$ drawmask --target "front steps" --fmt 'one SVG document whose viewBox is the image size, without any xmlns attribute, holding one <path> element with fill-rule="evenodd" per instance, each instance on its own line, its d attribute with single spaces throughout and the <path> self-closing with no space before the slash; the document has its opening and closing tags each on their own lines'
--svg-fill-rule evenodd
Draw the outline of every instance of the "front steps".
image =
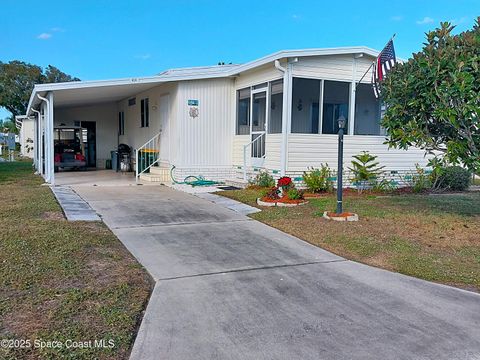
<svg viewBox="0 0 480 360">
<path fill-rule="evenodd" d="M 226 185 L 231 186 L 237 187 L 243 189 L 247 187 L 249 182 L 239 178 L 232 178 L 230 179 L 226 179 L 224 182 Z"/>
<path fill-rule="evenodd" d="M 153 182 L 157 183 L 170 184 L 171 182 L 170 169 L 156 166 L 152 166 L 149 170 L 149 173 L 143 173 L 139 175 L 140 180 L 147 182 Z"/>
</svg>

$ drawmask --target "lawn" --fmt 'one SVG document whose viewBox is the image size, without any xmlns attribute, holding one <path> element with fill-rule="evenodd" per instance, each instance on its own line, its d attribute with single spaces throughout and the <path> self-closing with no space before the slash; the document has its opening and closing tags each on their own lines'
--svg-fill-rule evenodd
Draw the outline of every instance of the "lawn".
<svg viewBox="0 0 480 360">
<path fill-rule="evenodd" d="M 67 222 L 49 188 L 41 185 L 41 178 L 32 174 L 31 162 L 17 162 L 12 163 L 0 163 L 0 264 L 0 339 L 15 339 L 32 341 L 32 345 L 22 349 L 8 349 L 3 342 L 0 351 L 0 359 L 56 359 L 60 358 L 77 359 L 127 359 L 151 291 L 151 280 L 143 269 L 102 222 Z M 65 344 L 76 345 L 68 340 L 82 342 L 105 340 L 108 347 L 67 348 Z M 62 348 L 34 348 L 34 340 L 58 341 L 64 344 Z"/>
<path fill-rule="evenodd" d="M 394 196 L 348 195 L 344 198 L 344 210 L 359 213 L 360 222 L 340 223 L 326 220 L 322 218 L 324 210 L 335 211 L 336 201 L 334 194 L 319 198 L 309 200 L 309 204 L 292 208 L 262 208 L 262 212 L 252 214 L 251 217 L 349 259 L 420 278 L 476 291 L 480 291 L 480 192 L 472 193 L 433 195 L 398 195 Z M 260 190 L 246 190 L 224 191 L 217 193 L 257 207 L 255 200 L 260 194 Z"/>
</svg>

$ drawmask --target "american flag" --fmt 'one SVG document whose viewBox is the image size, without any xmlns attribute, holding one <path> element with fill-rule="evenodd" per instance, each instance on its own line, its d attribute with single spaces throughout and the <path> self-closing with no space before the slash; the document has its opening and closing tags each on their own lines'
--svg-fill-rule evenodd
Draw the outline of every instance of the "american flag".
<svg viewBox="0 0 480 360">
<path fill-rule="evenodd" d="M 379 55 L 373 65 L 372 78 L 372 82 L 374 93 L 377 98 L 379 97 L 379 84 L 384 78 L 388 72 L 392 69 L 396 62 L 395 49 L 394 51 L 393 39 L 391 39 L 384 48 Z"/>
</svg>

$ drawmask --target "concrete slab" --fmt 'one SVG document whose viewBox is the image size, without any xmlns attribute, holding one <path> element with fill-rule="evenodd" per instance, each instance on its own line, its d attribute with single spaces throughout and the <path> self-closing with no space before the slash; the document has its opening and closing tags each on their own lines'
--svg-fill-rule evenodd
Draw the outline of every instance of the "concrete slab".
<svg viewBox="0 0 480 360">
<path fill-rule="evenodd" d="M 206 193 L 197 193 L 196 196 L 227 208 L 234 211 L 238 212 L 244 215 L 247 215 L 261 211 L 260 209 L 247 205 L 235 200 L 224 197 L 216 194 Z"/>
<path fill-rule="evenodd" d="M 248 219 L 235 221 L 179 224 L 159 226 L 128 228 L 113 228 L 114 232 L 129 250 L 146 268 L 156 280 L 223 272 L 278 266 L 286 266 L 316 262 L 340 261 L 344 259 L 261 223 Z"/>
<path fill-rule="evenodd" d="M 130 359 L 256 359 L 316 359 L 478 359 L 480 352 L 480 330 L 479 295 L 402 276 L 351 262 L 341 262 L 247 271 L 162 281 L 156 285 L 133 349 Z"/>
<path fill-rule="evenodd" d="M 82 199 L 79 195 L 74 192 L 72 188 L 65 186 L 55 186 L 51 187 L 52 191 L 63 210 L 64 214 L 68 221 L 101 221 L 100 217 L 97 214 L 89 205 L 87 202 Z"/>
<path fill-rule="evenodd" d="M 97 191 L 93 188 L 75 188 L 84 199 L 100 214 L 107 225 L 113 229 L 122 228 L 171 224 L 196 223 L 237 220 L 244 220 L 246 217 L 222 207 L 214 206 L 209 202 L 198 198 L 192 195 L 182 193 L 163 186 L 152 188 L 135 188 L 121 187 L 111 188 L 106 191 Z"/>
<path fill-rule="evenodd" d="M 129 186 L 111 187 L 78 186 L 74 189 L 102 216 L 107 224 L 157 281 L 132 352 L 132 359 L 399 359 L 480 359 L 480 295 L 412 278 L 348 261 L 226 208 L 231 203 L 218 199 L 218 205 L 207 195 L 204 199 L 162 186 L 153 187 Z"/>
</svg>

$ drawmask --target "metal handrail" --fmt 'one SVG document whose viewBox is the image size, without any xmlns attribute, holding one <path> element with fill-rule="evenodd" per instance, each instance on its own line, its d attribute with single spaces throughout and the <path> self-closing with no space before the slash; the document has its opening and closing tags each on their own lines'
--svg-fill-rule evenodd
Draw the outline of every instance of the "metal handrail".
<svg viewBox="0 0 480 360">
<path fill-rule="evenodd" d="M 140 175 L 148 170 L 154 165 L 159 162 L 160 158 L 160 146 L 159 141 L 161 133 L 158 133 L 139 148 L 135 149 L 135 179 L 137 183 Z M 142 149 L 146 149 L 151 150 L 157 154 L 156 158 L 152 162 L 150 157 L 145 156 L 141 159 L 142 163 L 142 171 L 139 171 L 139 153 Z"/>
<path fill-rule="evenodd" d="M 263 138 L 266 134 L 267 133 L 262 133 L 261 135 L 255 138 L 255 139 L 244 145 L 243 146 L 243 177 L 244 181 L 247 181 L 247 156 L 246 152 L 248 147 L 250 147 L 256 142 Z M 265 152 L 262 156 L 262 158 L 265 158 Z"/>
</svg>

